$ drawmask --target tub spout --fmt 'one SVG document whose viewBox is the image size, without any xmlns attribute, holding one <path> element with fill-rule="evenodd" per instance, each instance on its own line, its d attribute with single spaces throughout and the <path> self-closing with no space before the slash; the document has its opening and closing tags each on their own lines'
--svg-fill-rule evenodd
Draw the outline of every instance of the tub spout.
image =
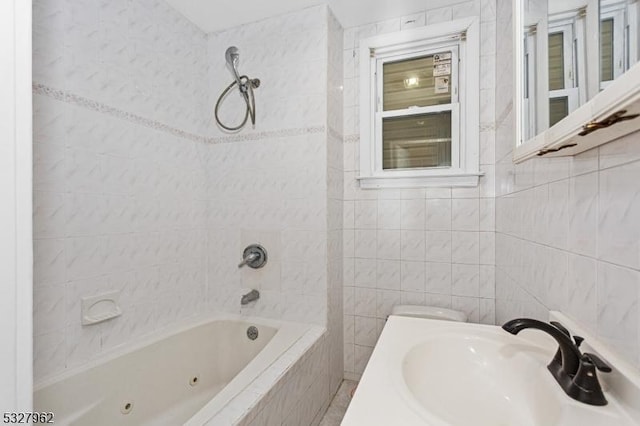
<svg viewBox="0 0 640 426">
<path fill-rule="evenodd" d="M 244 294 L 241 298 L 241 305 L 246 305 L 251 302 L 256 300 L 259 299 L 260 295 L 259 291 L 254 289 L 249 292 L 250 293 Z"/>
</svg>

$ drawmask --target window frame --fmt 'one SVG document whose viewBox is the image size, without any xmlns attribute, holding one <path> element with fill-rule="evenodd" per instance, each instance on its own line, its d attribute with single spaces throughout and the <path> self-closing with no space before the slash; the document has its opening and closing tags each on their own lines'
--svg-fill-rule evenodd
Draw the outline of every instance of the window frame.
<svg viewBox="0 0 640 426">
<path fill-rule="evenodd" d="M 529 25 L 523 33 L 520 49 L 527 62 L 521 66 L 521 76 L 522 92 L 520 133 L 525 141 L 534 139 L 538 133 L 550 128 L 550 101 L 557 98 L 566 98 L 569 115 L 587 101 L 588 79 L 586 64 L 586 17 L 583 8 L 546 16 L 546 20 Z M 562 32 L 563 38 L 563 73 L 564 89 L 550 90 L 549 85 L 549 36 Z"/>
<path fill-rule="evenodd" d="M 479 167 L 479 25 L 477 18 L 466 18 L 436 25 L 368 38 L 360 41 L 360 174 L 357 178 L 362 188 L 406 188 L 436 186 L 477 186 L 480 174 Z M 457 68 L 456 94 L 457 100 L 454 104 L 453 83 L 451 104 L 452 114 L 452 150 L 451 167 L 416 168 L 412 169 L 382 169 L 382 119 L 391 116 L 399 116 L 398 111 L 404 111 L 406 116 L 446 110 L 440 105 L 424 107 L 408 108 L 404 110 L 382 111 L 382 75 L 379 71 L 385 62 L 396 61 L 403 57 L 408 58 L 419 57 L 450 50 L 457 45 L 459 62 Z"/>
<path fill-rule="evenodd" d="M 549 100 L 560 98 L 567 98 L 567 115 L 570 114 L 580 106 L 580 96 L 579 89 L 576 84 L 576 80 L 578 77 L 578 66 L 576 59 L 576 50 L 578 47 L 578 40 L 576 33 L 575 23 L 580 19 L 577 13 L 569 18 L 550 20 L 548 28 L 548 37 L 554 34 L 562 34 L 563 40 L 563 71 L 564 89 L 549 90 Z M 550 120 L 548 125 L 551 127 Z M 551 65 L 547 62 L 547 66 Z"/>
<path fill-rule="evenodd" d="M 526 87 L 526 91 L 523 87 L 522 115 L 524 119 L 522 121 L 522 130 L 523 134 L 527 140 L 535 136 L 537 124 L 536 119 L 537 91 L 537 46 L 538 42 L 536 26 L 531 26 L 528 31 L 523 34 L 522 44 L 526 59 L 526 63 L 522 68 L 522 80 Z"/>
<path fill-rule="evenodd" d="M 459 168 L 459 92 L 458 75 L 459 43 L 441 43 L 430 45 L 423 50 L 388 54 L 382 54 L 376 57 L 375 65 L 376 85 L 376 103 L 374 115 L 375 127 L 374 137 L 375 161 L 375 168 L 388 176 L 399 175 L 397 176 L 413 175 L 415 170 L 433 170 L 444 167 L 433 167 L 421 169 L 383 169 L 383 122 L 385 118 L 409 117 L 410 116 L 451 111 L 452 134 L 451 141 L 451 167 Z M 445 52 L 451 52 L 452 56 L 451 91 L 451 102 L 447 104 L 441 104 L 422 107 L 417 106 L 400 109 L 384 111 L 384 81 L 383 70 L 384 64 L 428 56 Z M 410 172 L 408 173 L 396 173 L 398 172 Z"/>
<path fill-rule="evenodd" d="M 599 77 L 600 90 L 603 90 L 619 77 L 629 68 L 628 65 L 630 59 L 631 47 L 630 35 L 628 30 L 629 26 L 627 22 L 627 3 L 618 1 L 606 2 L 601 5 L 600 24 L 605 20 L 613 20 L 613 43 L 612 47 L 613 55 L 612 62 L 613 80 L 602 80 L 602 76 Z M 617 43 L 617 40 L 622 40 L 622 43 Z"/>
</svg>

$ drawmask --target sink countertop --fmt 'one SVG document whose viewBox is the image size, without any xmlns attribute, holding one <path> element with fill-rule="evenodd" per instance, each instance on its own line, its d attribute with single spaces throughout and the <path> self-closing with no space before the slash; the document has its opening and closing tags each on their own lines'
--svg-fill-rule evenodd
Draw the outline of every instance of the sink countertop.
<svg viewBox="0 0 640 426">
<path fill-rule="evenodd" d="M 567 396 L 546 369 L 558 346 L 550 336 L 537 330 L 524 330 L 514 337 L 497 326 L 390 316 L 380 337 L 343 421 L 342 426 L 379 426 L 400 425 L 404 426 L 487 425 L 541 426 L 564 425 L 570 426 L 601 425 L 627 426 L 637 424 L 624 411 L 612 395 L 606 394 L 609 404 L 603 407 L 590 406 L 576 401 Z M 568 320 L 561 316 L 563 324 Z"/>
</svg>

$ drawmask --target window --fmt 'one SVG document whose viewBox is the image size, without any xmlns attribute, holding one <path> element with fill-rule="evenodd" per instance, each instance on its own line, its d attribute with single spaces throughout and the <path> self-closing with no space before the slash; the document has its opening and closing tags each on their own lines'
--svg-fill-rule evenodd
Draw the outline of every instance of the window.
<svg viewBox="0 0 640 426">
<path fill-rule="evenodd" d="M 522 70 L 523 91 L 522 114 L 523 118 L 522 123 L 522 132 L 524 141 L 536 136 L 536 87 L 535 83 L 536 71 L 536 55 L 537 51 L 536 42 L 536 34 L 537 30 L 536 26 L 531 26 L 524 32 L 523 43 L 524 64 Z"/>
<path fill-rule="evenodd" d="M 576 57 L 577 39 L 575 35 L 575 24 L 578 17 L 555 21 L 550 16 L 548 41 L 549 115 L 549 127 L 554 125 L 579 106 L 579 94 L 577 80 L 578 73 L 576 72 L 577 64 Z"/>
<path fill-rule="evenodd" d="M 628 3 L 624 1 L 616 1 L 608 0 L 601 3 L 600 37 L 600 88 L 603 89 L 627 70 L 638 60 L 638 8 L 637 3 Z"/>
<path fill-rule="evenodd" d="M 522 43 L 523 62 L 522 79 L 523 100 L 522 105 L 522 135 L 524 140 L 530 139 L 556 124 L 586 101 L 587 81 L 586 54 L 586 38 L 585 34 L 586 16 L 584 9 L 579 9 L 548 15 L 548 20 L 542 20 L 525 28 Z"/>
<path fill-rule="evenodd" d="M 465 19 L 413 30 L 380 36 L 361 41 L 360 53 L 361 101 L 360 139 L 361 147 L 360 186 L 365 188 L 438 186 L 474 186 L 478 184 L 479 80 L 479 60 L 478 25 L 476 19 Z"/>
</svg>

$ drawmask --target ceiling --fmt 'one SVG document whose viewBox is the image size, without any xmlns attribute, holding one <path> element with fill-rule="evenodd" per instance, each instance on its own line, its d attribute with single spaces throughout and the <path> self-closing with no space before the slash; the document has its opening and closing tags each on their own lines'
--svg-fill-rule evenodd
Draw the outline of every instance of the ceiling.
<svg viewBox="0 0 640 426">
<path fill-rule="evenodd" d="M 207 0 L 165 0 L 204 31 L 208 33 L 225 29 L 294 11 L 319 4 L 328 3 L 338 19 L 345 28 L 402 16 L 424 10 L 459 3 L 465 0 L 314 0 Z"/>
</svg>

